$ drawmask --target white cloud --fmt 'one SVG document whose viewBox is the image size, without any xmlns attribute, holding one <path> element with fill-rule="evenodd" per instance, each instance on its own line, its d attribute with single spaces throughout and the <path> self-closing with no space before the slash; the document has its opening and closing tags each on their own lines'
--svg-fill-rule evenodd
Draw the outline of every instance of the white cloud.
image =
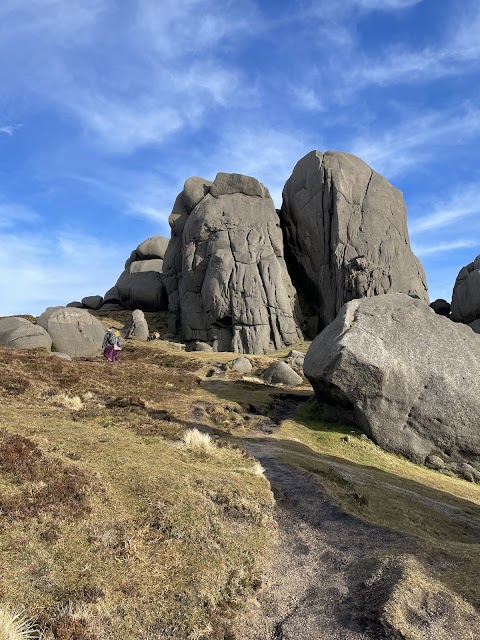
<svg viewBox="0 0 480 640">
<path fill-rule="evenodd" d="M 423 0 L 350 0 L 352 4 L 366 10 L 397 10 L 406 9 L 418 5 Z"/>
<path fill-rule="evenodd" d="M 28 313 L 38 315 L 48 306 L 66 304 L 75 299 L 80 299 L 87 295 L 98 294 L 103 295 L 116 281 L 121 272 L 125 258 L 124 250 L 112 243 L 72 231 L 52 234 L 3 234 L 0 238 L 0 271 L 2 275 L 2 296 L 0 302 L 0 315 L 10 315 Z"/>
<path fill-rule="evenodd" d="M 476 220 L 480 215 L 480 189 L 476 186 L 465 188 L 452 196 L 445 202 L 437 204 L 432 212 L 426 215 L 415 218 L 409 226 L 411 234 L 417 234 L 435 230 L 453 225 L 459 221 L 469 217 L 475 216 Z"/>
<path fill-rule="evenodd" d="M 459 241 L 439 242 L 434 244 L 426 245 L 412 244 L 412 249 L 415 254 L 420 257 L 431 255 L 436 253 L 440 253 L 478 246 L 480 242 L 473 240 L 457 240 Z"/>
<path fill-rule="evenodd" d="M 183 130 L 201 127 L 207 113 L 232 106 L 232 99 L 241 93 L 243 108 L 254 93 L 254 83 L 244 78 L 235 65 L 225 61 L 225 53 L 232 50 L 239 37 L 251 37 L 263 24 L 254 5 L 248 0 L 226 3 L 219 12 L 215 0 L 162 0 L 135 0 L 119 12 L 113 0 L 6 0 L 0 10 L 0 56 L 10 61 L 0 72 L 0 82 L 33 110 L 46 107 L 74 119 L 84 130 L 88 140 L 96 144 L 97 149 L 109 153 L 130 153 L 147 146 L 163 144 L 167 138 Z M 13 71 L 22 68 L 21 75 Z"/>
<path fill-rule="evenodd" d="M 6 201 L 0 198 L 0 229 L 4 229 L 11 228 L 20 223 L 24 223 L 31 224 L 39 221 L 40 217 L 35 211 L 23 205 Z"/>
<path fill-rule="evenodd" d="M 391 178 L 409 171 L 430 159 L 440 146 L 450 145 L 453 139 L 457 146 L 476 137 L 480 132 L 480 111 L 467 105 L 460 110 L 439 112 L 431 112 L 421 116 L 407 119 L 395 128 L 390 127 L 388 131 L 379 135 L 371 131 L 351 141 L 351 152 L 363 159 L 375 169 Z"/>
<path fill-rule="evenodd" d="M 13 136 L 14 132 L 21 128 L 22 128 L 23 124 L 15 124 L 11 125 L 8 125 L 0 127 L 0 133 L 8 134 L 11 138 Z"/>
</svg>

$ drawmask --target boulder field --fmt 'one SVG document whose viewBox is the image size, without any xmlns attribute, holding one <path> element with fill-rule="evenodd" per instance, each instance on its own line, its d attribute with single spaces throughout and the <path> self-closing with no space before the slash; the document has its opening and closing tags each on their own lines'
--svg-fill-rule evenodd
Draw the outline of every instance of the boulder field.
<svg viewBox="0 0 480 640">
<path fill-rule="evenodd" d="M 402 294 L 387 294 L 346 303 L 336 318 L 313 342 L 305 357 L 304 372 L 320 401 L 341 407 L 349 412 L 355 424 L 384 449 L 403 455 L 415 462 L 457 473 L 470 480 L 480 481 L 480 375 L 480 339 L 469 327 L 436 314 L 423 302 Z"/>
</svg>

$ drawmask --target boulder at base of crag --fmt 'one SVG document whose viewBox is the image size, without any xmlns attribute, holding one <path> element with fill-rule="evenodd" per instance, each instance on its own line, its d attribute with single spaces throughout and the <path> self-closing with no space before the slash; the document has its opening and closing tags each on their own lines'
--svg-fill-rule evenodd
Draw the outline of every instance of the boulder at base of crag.
<svg viewBox="0 0 480 640">
<path fill-rule="evenodd" d="M 365 433 L 384 449 L 403 455 L 417 463 L 424 464 L 433 456 L 443 461 L 445 467 L 469 479 L 480 479 L 480 375 L 480 339 L 469 327 L 435 314 L 426 304 L 403 294 L 388 294 L 366 299 L 351 301 L 343 307 L 335 320 L 314 340 L 305 357 L 304 372 L 320 401 L 349 410 L 354 421 Z"/>
</svg>

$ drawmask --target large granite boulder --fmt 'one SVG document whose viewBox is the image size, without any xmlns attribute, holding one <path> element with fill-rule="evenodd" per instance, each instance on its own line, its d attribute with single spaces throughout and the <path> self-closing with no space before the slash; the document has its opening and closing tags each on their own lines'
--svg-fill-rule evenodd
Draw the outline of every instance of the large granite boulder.
<svg viewBox="0 0 480 640">
<path fill-rule="evenodd" d="M 283 240 L 278 217 L 267 189 L 253 177 L 219 173 L 213 183 L 197 178 L 186 180 L 184 191 L 178 196 L 169 220 L 173 233 L 164 260 L 164 276 L 169 299 L 170 322 L 169 329 L 173 334 L 181 331 L 184 341 L 210 343 L 215 350 L 243 353 L 263 353 L 295 343 L 301 335 L 295 316 L 295 294 L 283 259 Z"/>
<path fill-rule="evenodd" d="M 87 310 L 68 307 L 50 307 L 38 317 L 37 324 L 45 329 L 51 337 L 55 351 L 67 354 L 71 357 L 91 357 L 96 355 L 100 352 L 106 328 Z"/>
<path fill-rule="evenodd" d="M 451 319 L 456 322 L 471 323 L 480 318 L 480 255 L 476 257 L 475 261 L 462 268 L 457 276 L 453 291 L 451 307 Z"/>
<path fill-rule="evenodd" d="M 467 477 L 467 470 L 474 478 L 480 469 L 480 341 L 469 327 L 451 322 L 448 318 L 436 314 L 425 303 L 402 294 L 388 294 L 366 299 L 351 301 L 343 307 L 335 320 L 313 342 L 305 357 L 304 372 L 320 400 L 350 410 L 354 421 L 364 432 L 383 448 L 403 455 L 417 463 L 428 463 L 432 455 L 443 460 L 445 466 Z"/>
<path fill-rule="evenodd" d="M 312 151 L 298 162 L 284 187 L 282 208 L 279 213 L 285 241 L 285 258 L 293 283 L 297 290 L 305 317 L 317 317 L 319 330 L 331 323 L 345 302 L 354 299 L 392 292 L 411 294 L 428 303 L 426 278 L 422 266 L 410 249 L 406 218 L 406 207 L 401 193 L 360 159 L 348 153 Z"/>
<path fill-rule="evenodd" d="M 22 349 L 42 348 L 50 352 L 52 344 L 52 339 L 43 327 L 33 323 L 24 318 L 18 317 L 6 317 L 0 319 L 0 344 L 13 348 Z"/>
</svg>

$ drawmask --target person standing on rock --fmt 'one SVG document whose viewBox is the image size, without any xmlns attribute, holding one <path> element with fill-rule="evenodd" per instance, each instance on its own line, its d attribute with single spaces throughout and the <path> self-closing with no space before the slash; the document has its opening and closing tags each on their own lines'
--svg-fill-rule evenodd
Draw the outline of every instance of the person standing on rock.
<svg viewBox="0 0 480 640">
<path fill-rule="evenodd" d="M 109 327 L 104 337 L 102 345 L 103 353 L 104 356 L 107 361 L 112 362 L 114 361 L 114 354 L 115 356 L 114 348 L 117 343 L 117 338 L 116 338 L 114 329 L 111 327 Z"/>
</svg>

